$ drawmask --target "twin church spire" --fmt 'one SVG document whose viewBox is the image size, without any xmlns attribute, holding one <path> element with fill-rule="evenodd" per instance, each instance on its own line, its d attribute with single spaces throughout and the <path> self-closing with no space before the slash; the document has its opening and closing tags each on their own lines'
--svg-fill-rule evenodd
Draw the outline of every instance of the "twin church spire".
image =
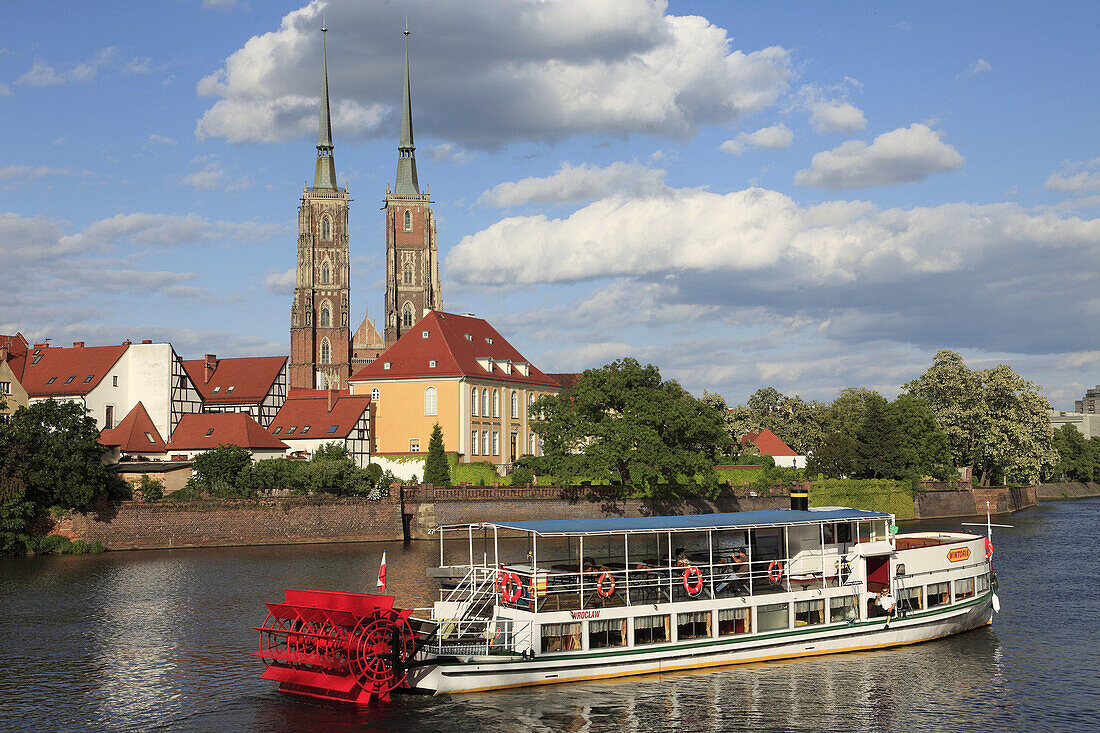
<svg viewBox="0 0 1100 733">
<path fill-rule="evenodd" d="M 398 151 L 398 165 L 394 194 L 420 194 L 417 175 L 412 122 L 410 70 L 408 44 L 409 31 L 407 25 L 404 31 L 405 39 L 405 57 L 402 110 Z M 335 190 L 337 186 L 333 150 L 327 63 L 327 28 L 323 25 L 321 29 L 323 35 L 322 90 L 319 111 L 319 124 L 314 188 Z"/>
</svg>

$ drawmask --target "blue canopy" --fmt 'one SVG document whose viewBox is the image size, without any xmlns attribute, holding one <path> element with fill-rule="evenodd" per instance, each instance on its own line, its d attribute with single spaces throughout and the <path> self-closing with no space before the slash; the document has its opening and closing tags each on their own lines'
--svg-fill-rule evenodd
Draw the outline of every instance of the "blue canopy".
<svg viewBox="0 0 1100 733">
<path fill-rule="evenodd" d="M 809 511 L 784 509 L 708 514 L 642 517 L 633 518 L 623 517 L 527 521 L 486 522 L 476 526 L 524 531 L 541 535 L 569 535 L 729 529 L 862 520 L 890 519 L 889 513 L 843 508 L 829 508 Z"/>
</svg>

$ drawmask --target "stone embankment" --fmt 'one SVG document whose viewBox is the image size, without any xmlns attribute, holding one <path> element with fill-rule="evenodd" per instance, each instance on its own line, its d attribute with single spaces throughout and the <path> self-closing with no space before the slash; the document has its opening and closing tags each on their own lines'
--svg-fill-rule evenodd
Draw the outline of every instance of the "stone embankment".
<svg viewBox="0 0 1100 733">
<path fill-rule="evenodd" d="M 396 541 L 427 538 L 436 526 L 487 521 L 671 515 L 784 508 L 790 505 L 787 490 L 777 488 L 759 497 L 739 487 L 723 492 L 719 499 L 619 499 L 592 488 L 434 487 L 426 485 L 393 489 L 390 496 L 374 502 L 363 498 L 291 497 L 277 499 L 180 502 L 121 501 L 105 504 L 89 514 L 70 513 L 56 522 L 51 532 L 74 540 L 101 541 L 109 550 L 174 548 L 360 541 Z M 999 487 L 970 490 L 930 486 L 915 499 L 913 517 L 924 519 L 984 514 L 987 500 L 994 513 L 1006 513 L 1036 504 L 1036 487 Z"/>
<path fill-rule="evenodd" d="M 1100 483 L 1092 482 L 1065 482 L 1061 483 L 1054 483 L 1040 484 L 1037 488 L 1038 497 L 1041 501 L 1079 498 L 1100 497 Z"/>
</svg>

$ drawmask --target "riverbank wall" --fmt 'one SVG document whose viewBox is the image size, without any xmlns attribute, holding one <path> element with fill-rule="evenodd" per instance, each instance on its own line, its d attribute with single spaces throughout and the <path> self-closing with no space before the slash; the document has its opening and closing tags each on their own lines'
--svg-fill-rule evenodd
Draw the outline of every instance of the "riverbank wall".
<svg viewBox="0 0 1100 733">
<path fill-rule="evenodd" d="M 423 485 L 411 487 L 394 487 L 390 496 L 374 501 L 359 497 L 292 497 L 251 500 L 207 500 L 183 502 L 133 500 L 105 503 L 88 513 L 72 512 L 55 521 L 49 533 L 87 542 L 100 541 L 108 550 L 147 549 L 364 541 L 396 541 L 428 538 L 436 526 L 489 521 L 654 516 L 775 509 L 789 507 L 789 494 L 778 486 L 761 496 L 738 487 L 724 492 L 717 499 L 620 499 L 597 488 L 434 487 Z M 1035 487 L 999 487 L 970 490 L 930 486 L 914 500 L 912 518 L 928 519 L 984 514 L 986 500 L 995 513 L 1007 513 L 1036 504 Z"/>
<path fill-rule="evenodd" d="M 1038 496 L 1040 501 L 1100 497 L 1100 483 L 1094 482 L 1064 482 L 1040 484 L 1037 488 Z"/>
</svg>

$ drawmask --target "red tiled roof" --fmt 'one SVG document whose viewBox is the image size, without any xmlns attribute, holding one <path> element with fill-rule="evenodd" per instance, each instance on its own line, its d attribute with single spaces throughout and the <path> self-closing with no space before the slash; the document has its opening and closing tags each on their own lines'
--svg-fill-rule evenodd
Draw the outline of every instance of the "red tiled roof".
<svg viewBox="0 0 1100 733">
<path fill-rule="evenodd" d="M 122 451 L 141 453 L 163 453 L 166 449 L 165 444 L 142 403 L 139 401 L 115 428 L 101 431 L 98 441 L 101 445 L 119 446 Z"/>
<path fill-rule="evenodd" d="M 353 375 L 352 380 L 359 381 L 386 379 L 462 376 L 489 378 L 506 382 L 543 385 L 556 388 L 561 385 L 530 364 L 528 377 L 513 367 L 509 375 L 500 362 L 526 362 L 523 356 L 489 324 L 483 319 L 440 312 L 432 310 L 414 327 L 404 335 L 378 359 Z M 435 368 L 429 366 L 430 359 L 438 363 Z M 489 369 L 478 362 L 479 358 L 484 360 Z"/>
<path fill-rule="evenodd" d="M 576 386 L 583 374 L 577 373 L 548 373 L 548 376 L 560 385 L 564 389 L 571 389 Z"/>
<path fill-rule="evenodd" d="M 751 432 L 742 437 L 740 442 L 741 446 L 750 443 L 756 446 L 761 455 L 780 456 L 794 456 L 798 455 L 795 451 L 788 446 L 772 432 L 766 428 L 758 433 Z"/>
<path fill-rule="evenodd" d="M 7 335 L 0 335 L 0 347 L 6 347 L 8 351 L 7 361 L 12 371 L 22 384 L 28 346 L 27 342 L 21 333 L 17 333 L 13 336 Z"/>
<path fill-rule="evenodd" d="M 287 356 L 268 357 L 220 358 L 211 359 L 214 367 L 208 382 L 206 378 L 206 359 L 182 360 L 183 366 L 205 402 L 213 404 L 244 404 L 261 402 L 270 390 L 287 361 Z"/>
<path fill-rule="evenodd" d="M 78 346 L 70 348 L 46 347 L 29 351 L 22 384 L 30 397 L 84 395 L 93 390 L 129 347 L 129 343 L 120 345 L 91 347 Z"/>
<path fill-rule="evenodd" d="M 370 398 L 366 396 L 352 396 L 342 395 L 337 398 L 331 412 L 329 411 L 327 394 L 323 391 L 315 390 L 307 390 L 311 392 L 320 392 L 322 396 L 298 396 L 297 390 L 287 399 L 268 428 L 269 432 L 283 440 L 313 439 L 322 438 L 343 439 L 349 435 L 364 412 L 369 408 Z M 293 427 L 294 433 L 288 432 Z"/>
<path fill-rule="evenodd" d="M 186 414 L 182 416 L 167 446 L 167 450 L 202 450 L 215 448 L 222 444 L 237 445 L 252 449 L 267 448 L 276 448 L 287 449 L 287 445 L 270 434 L 250 416 L 244 413 L 228 413 L 215 413 Z"/>
</svg>

